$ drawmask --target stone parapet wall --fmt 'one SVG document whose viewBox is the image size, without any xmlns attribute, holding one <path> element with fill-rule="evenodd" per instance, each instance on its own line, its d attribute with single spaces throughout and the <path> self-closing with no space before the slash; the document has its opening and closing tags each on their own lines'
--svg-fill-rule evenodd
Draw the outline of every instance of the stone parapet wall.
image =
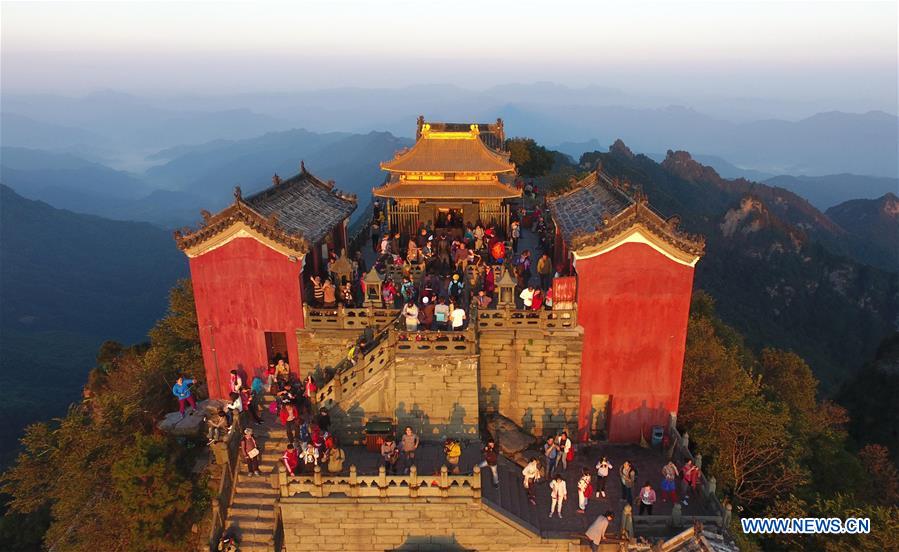
<svg viewBox="0 0 899 552">
<path fill-rule="evenodd" d="M 298 354 L 298 367 L 292 367 L 302 378 L 310 374 L 316 375 L 316 379 L 321 385 L 322 375 L 326 369 L 332 369 L 340 362 L 345 359 L 349 349 L 361 334 L 363 330 L 353 329 L 315 329 L 313 330 L 297 330 Z"/>
<path fill-rule="evenodd" d="M 392 498 L 387 501 L 379 499 L 339 498 L 327 499 L 305 498 L 287 498 L 280 501 L 284 545 L 288 552 L 295 552 L 312 550 L 362 552 L 400 550 L 476 550 L 486 552 L 571 552 L 583 550 L 577 539 L 544 539 L 480 502 L 467 498 L 414 499 Z"/>
<path fill-rule="evenodd" d="M 580 397 L 581 356 L 583 348 L 583 333 L 579 328 L 570 330 L 496 329 L 481 329 L 479 336 L 480 360 L 479 403 L 482 413 L 497 412 L 511 419 L 532 434 L 539 436 L 566 430 L 572 435 L 576 434 L 578 409 Z"/>
<path fill-rule="evenodd" d="M 437 440 L 449 437 L 464 439 L 476 439 L 478 435 L 478 356 L 443 354 L 424 355 L 414 354 L 404 355 L 397 353 L 394 366 L 395 417 L 398 428 L 409 425 L 425 440 Z"/>
</svg>

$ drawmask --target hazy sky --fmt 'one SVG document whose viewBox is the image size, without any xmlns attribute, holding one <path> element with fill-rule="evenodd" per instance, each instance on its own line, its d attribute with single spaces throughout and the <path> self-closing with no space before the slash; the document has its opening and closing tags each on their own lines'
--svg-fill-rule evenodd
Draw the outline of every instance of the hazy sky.
<svg viewBox="0 0 899 552">
<path fill-rule="evenodd" d="M 453 83 L 476 89 L 501 83 L 549 80 L 573 86 L 593 84 L 618 87 L 634 94 L 683 97 L 722 96 L 801 100 L 810 96 L 833 100 L 833 109 L 860 110 L 877 108 L 896 113 L 897 67 L 897 2 L 677 2 L 590 2 L 465 0 L 408 2 L 331 0 L 327 1 L 263 2 L 30 2 L 2 2 L 2 85 L 4 92 L 47 92 L 79 94 L 102 87 L 144 93 L 279 91 L 340 86 L 401 86 L 419 83 Z"/>
</svg>

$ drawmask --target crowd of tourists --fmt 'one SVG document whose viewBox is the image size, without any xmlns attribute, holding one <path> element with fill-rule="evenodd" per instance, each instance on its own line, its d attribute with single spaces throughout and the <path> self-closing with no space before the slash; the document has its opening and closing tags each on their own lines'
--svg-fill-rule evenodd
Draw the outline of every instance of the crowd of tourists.
<svg viewBox="0 0 899 552">
<path fill-rule="evenodd" d="M 638 486 L 638 473 L 635 465 L 626 459 L 617 469 L 604 455 L 597 462 L 593 468 L 585 467 L 575 474 L 574 488 L 577 494 L 577 514 L 584 514 L 590 499 L 606 498 L 608 479 L 617 477 L 620 483 L 622 500 L 638 508 L 638 515 L 652 515 L 654 505 L 659 498 L 652 480 L 646 478 L 642 486 Z M 562 506 L 568 499 L 568 483 L 572 478 L 568 474 L 568 464 L 574 460 L 575 450 L 565 431 L 557 436 L 548 438 L 543 447 L 543 458 L 535 457 L 522 469 L 523 484 L 532 505 L 536 505 L 536 486 L 540 481 L 548 480 L 552 498 L 549 517 L 562 517 Z M 688 459 L 680 468 L 671 460 L 661 468 L 660 473 L 656 475 L 662 502 L 678 503 L 678 488 L 681 494 L 680 502 L 685 506 L 689 504 L 689 498 L 695 495 L 701 476 L 700 468 Z"/>
</svg>

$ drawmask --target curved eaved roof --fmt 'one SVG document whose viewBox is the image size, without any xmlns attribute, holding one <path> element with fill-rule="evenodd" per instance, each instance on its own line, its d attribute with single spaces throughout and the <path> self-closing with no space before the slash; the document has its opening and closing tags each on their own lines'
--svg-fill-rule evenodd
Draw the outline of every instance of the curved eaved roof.
<svg viewBox="0 0 899 552">
<path fill-rule="evenodd" d="M 381 164 L 381 169 L 392 172 L 439 173 L 458 172 L 506 173 L 515 171 L 515 165 L 510 162 L 508 153 L 498 152 L 486 146 L 479 137 L 480 133 L 477 125 L 470 125 L 470 131 L 432 131 L 429 124 L 424 124 L 419 138 L 409 150 L 397 154 L 393 160 Z"/>
</svg>

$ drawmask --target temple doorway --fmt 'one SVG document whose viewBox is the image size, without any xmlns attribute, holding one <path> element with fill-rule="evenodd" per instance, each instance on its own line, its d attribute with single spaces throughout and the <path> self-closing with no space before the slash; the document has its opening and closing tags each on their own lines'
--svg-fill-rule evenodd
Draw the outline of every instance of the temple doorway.
<svg viewBox="0 0 899 552">
<path fill-rule="evenodd" d="M 282 358 L 289 363 L 289 359 L 286 335 L 284 332 L 265 332 L 266 349 L 268 358 L 267 359 L 268 362 L 277 362 L 278 359 Z"/>
<path fill-rule="evenodd" d="M 464 217 L 462 208 L 448 207 L 438 207 L 436 210 L 436 215 L 435 228 L 440 229 L 461 229 L 464 225 Z"/>
</svg>

